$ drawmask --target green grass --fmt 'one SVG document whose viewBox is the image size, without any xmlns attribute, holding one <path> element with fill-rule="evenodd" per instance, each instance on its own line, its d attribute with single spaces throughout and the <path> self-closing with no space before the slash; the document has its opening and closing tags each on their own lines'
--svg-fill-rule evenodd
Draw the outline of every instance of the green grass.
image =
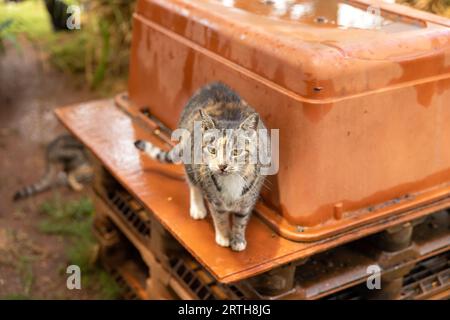
<svg viewBox="0 0 450 320">
<path fill-rule="evenodd" d="M 18 263 L 18 268 L 21 278 L 23 289 L 24 295 L 29 297 L 31 290 L 34 280 L 34 275 L 32 265 L 32 260 L 31 258 L 26 256 L 21 256 Z"/>
<path fill-rule="evenodd" d="M 114 279 L 111 278 L 110 274 L 103 270 L 101 270 L 98 274 L 98 284 L 100 289 L 100 293 L 103 299 L 107 300 L 111 300 L 116 299 L 121 295 L 121 289 L 114 280 Z"/>
<path fill-rule="evenodd" d="M 49 37 L 52 35 L 52 29 L 48 14 L 45 7 L 44 1 L 40 0 L 27 0 L 19 3 L 7 2 L 8 3 L 0 2 L 0 23 L 7 21 L 11 21 L 12 23 L 9 27 L 9 32 L 14 35 L 23 34 L 34 40 Z"/>
<path fill-rule="evenodd" d="M 60 35 L 57 41 L 52 42 L 47 48 L 50 55 L 51 62 L 60 70 L 70 73 L 81 75 L 85 74 L 86 63 L 85 65 L 86 47 L 89 40 L 89 35 L 84 32 L 74 32 L 64 35 L 65 34 Z"/>
<path fill-rule="evenodd" d="M 25 255 L 20 257 L 16 263 L 14 264 L 19 274 L 22 286 L 22 292 L 18 293 L 10 294 L 4 296 L 0 296 L 0 300 L 32 300 L 31 292 L 35 277 L 33 271 L 33 267 L 32 263 L 34 259 L 31 257 Z"/>
<path fill-rule="evenodd" d="M 65 73 L 73 75 L 78 82 L 86 85 L 97 92 L 102 96 L 107 96 L 125 89 L 128 70 L 128 60 L 131 30 L 131 14 L 135 0 L 106 1 L 102 0 L 65 0 L 66 4 L 89 4 L 90 10 L 81 12 L 81 30 L 74 30 L 70 32 L 54 32 L 50 19 L 43 0 L 27 0 L 17 3 L 5 3 L 0 0 L 0 53 L 4 51 L 6 42 L 14 43 L 19 50 L 18 35 L 24 35 L 48 54 L 49 60 L 54 66 Z"/>
<path fill-rule="evenodd" d="M 20 294 L 9 294 L 5 296 L 0 297 L 0 300 L 31 300 L 31 297 L 28 295 L 22 294 L 18 293 Z"/>
<path fill-rule="evenodd" d="M 78 237 L 83 239 L 87 238 L 93 241 L 91 230 L 93 207 L 89 198 L 83 198 L 77 201 L 64 202 L 58 194 L 50 201 L 44 202 L 41 206 L 40 211 L 46 215 L 47 219 L 43 220 L 39 225 L 40 232 L 41 231 L 48 234 L 53 234 L 66 235 Z"/>
<path fill-rule="evenodd" d="M 117 299 L 120 295 L 120 289 L 114 279 L 99 266 L 95 261 L 98 246 L 92 233 L 92 225 L 94 208 L 90 199 L 85 197 L 75 201 L 64 201 L 58 194 L 49 201 L 42 204 L 40 210 L 45 216 L 39 225 L 40 231 L 44 233 L 63 236 L 70 237 L 71 243 L 67 250 L 67 259 L 70 264 L 79 265 L 82 275 L 81 279 L 82 283 L 82 288 L 89 288 L 99 293 L 99 299 Z M 65 275 L 65 267 L 61 269 L 61 273 Z"/>
</svg>

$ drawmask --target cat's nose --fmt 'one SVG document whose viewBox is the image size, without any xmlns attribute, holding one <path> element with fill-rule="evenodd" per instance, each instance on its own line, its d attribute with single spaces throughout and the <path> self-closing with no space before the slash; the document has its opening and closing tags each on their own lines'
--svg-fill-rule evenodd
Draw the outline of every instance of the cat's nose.
<svg viewBox="0 0 450 320">
<path fill-rule="evenodd" d="M 222 164 L 218 166 L 221 171 L 224 172 L 225 172 L 226 168 L 227 170 L 228 165 L 226 164 Z"/>
</svg>

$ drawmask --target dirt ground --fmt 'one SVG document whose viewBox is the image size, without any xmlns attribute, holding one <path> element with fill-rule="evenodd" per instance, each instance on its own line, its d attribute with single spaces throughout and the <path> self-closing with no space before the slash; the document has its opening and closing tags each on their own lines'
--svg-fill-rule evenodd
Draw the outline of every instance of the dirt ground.
<svg viewBox="0 0 450 320">
<path fill-rule="evenodd" d="M 58 122 L 52 111 L 56 107 L 96 98 L 95 94 L 77 84 L 71 77 L 55 70 L 47 61 L 41 50 L 26 40 L 21 40 L 21 50 L 17 51 L 15 47 L 8 47 L 5 54 L 0 56 L 0 240 L 0 299 L 5 298 L 23 297 L 35 299 L 95 299 L 97 294 L 86 289 L 69 291 L 66 287 L 66 277 L 65 270 L 68 264 L 66 254 L 68 239 L 61 236 L 44 234 L 36 227 L 43 218 L 38 209 L 40 204 L 53 196 L 53 191 L 16 203 L 11 200 L 13 194 L 19 187 L 35 181 L 44 171 L 44 155 L 45 145 L 64 129 Z M 82 196 L 69 190 L 58 190 L 64 199 Z"/>
</svg>

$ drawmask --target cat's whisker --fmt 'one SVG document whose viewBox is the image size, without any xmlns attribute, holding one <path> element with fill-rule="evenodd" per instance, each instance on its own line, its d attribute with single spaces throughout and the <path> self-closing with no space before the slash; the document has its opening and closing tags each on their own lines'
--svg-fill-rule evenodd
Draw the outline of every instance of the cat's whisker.
<svg viewBox="0 0 450 320">
<path fill-rule="evenodd" d="M 271 187 L 267 185 L 264 183 L 262 184 L 262 188 L 264 188 L 268 191 L 272 191 Z"/>
</svg>

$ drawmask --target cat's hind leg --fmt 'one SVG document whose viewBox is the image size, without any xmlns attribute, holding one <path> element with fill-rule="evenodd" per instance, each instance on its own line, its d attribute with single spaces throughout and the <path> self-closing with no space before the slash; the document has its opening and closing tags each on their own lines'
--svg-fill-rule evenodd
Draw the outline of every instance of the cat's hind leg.
<svg viewBox="0 0 450 320">
<path fill-rule="evenodd" d="M 200 189 L 197 187 L 193 185 L 189 184 L 190 190 L 190 215 L 193 219 L 198 220 L 203 219 L 207 216 L 207 212 L 206 208 L 204 204 L 203 196 Z"/>
<path fill-rule="evenodd" d="M 75 173 L 72 172 L 67 175 L 67 182 L 70 187 L 75 191 L 79 191 L 83 190 L 83 185 L 77 181 Z"/>
</svg>

